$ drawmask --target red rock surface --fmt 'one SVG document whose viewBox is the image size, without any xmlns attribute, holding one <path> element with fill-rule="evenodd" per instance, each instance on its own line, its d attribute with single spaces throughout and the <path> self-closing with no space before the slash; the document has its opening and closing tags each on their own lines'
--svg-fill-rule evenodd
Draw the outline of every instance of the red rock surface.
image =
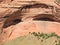
<svg viewBox="0 0 60 45">
<path fill-rule="evenodd" d="M 51 33 L 51 32 L 55 32 L 56 34 L 60 35 L 60 15 L 58 15 L 58 16 L 56 15 L 57 17 L 59 17 L 59 23 L 58 22 L 50 22 L 50 21 L 33 21 L 31 20 L 32 18 L 29 18 L 25 21 L 25 20 L 23 20 L 23 22 L 20 22 L 17 24 L 16 25 L 12 25 L 8 27 L 3 29 L 3 33 L 2 34 L 0 34 L 1 39 L 2 38 L 3 40 L 2 41 L 8 41 L 9 40 L 15 39 L 16 37 L 23 36 L 23 35 L 27 35 L 29 32 L 44 32 L 44 33 Z M 12 2 L 11 0 L 3 0 L 2 2 L 0 2 L 0 18 L 1 18 L 8 15 L 10 15 L 9 18 L 5 21 L 9 23 L 5 23 L 5 24 L 8 24 L 11 23 L 11 21 L 13 22 L 12 20 L 14 20 L 18 18 L 21 19 L 21 17 L 19 16 L 20 15 L 20 12 L 18 11 L 19 10 L 18 7 L 21 7 L 28 4 L 42 3 L 48 5 L 49 7 L 50 5 L 54 7 L 58 8 L 58 13 L 60 13 L 59 9 L 60 9 L 60 6 L 55 3 L 54 3 L 55 0 L 13 0 Z M 46 8 L 41 8 L 44 9 L 41 11 L 41 9 L 38 9 L 37 8 L 36 9 L 35 8 L 34 9 L 33 8 L 31 10 L 29 9 L 29 11 L 27 11 L 27 13 L 30 13 L 31 15 L 27 14 L 27 15 L 25 14 L 25 15 L 23 15 L 23 19 L 25 19 L 25 15 L 26 15 L 27 18 L 28 16 L 34 16 L 34 15 L 31 14 L 36 13 L 38 15 L 38 11 L 40 15 L 40 12 L 43 12 L 44 13 L 44 11 L 43 11 L 45 9 L 46 10 L 48 11 Z M 39 17 L 40 18 L 39 16 L 41 15 L 37 16 L 37 18 Z M 4 21 L 2 21 L 4 25 Z M 52 14 L 54 17 L 55 15 Z M 55 21 L 56 21 L 56 18 L 55 18 Z M 14 13 L 15 11 L 16 13 Z M 35 10 L 37 10 L 35 11 Z M 30 1 L 30 2 L 29 2 Z M 34 2 L 35 1 L 35 2 Z M 13 7 L 13 8 L 12 8 Z M 16 8 L 15 8 L 16 7 Z M 48 9 L 49 9 L 49 8 Z M 26 10 L 25 10 L 26 11 Z M 55 10 L 54 10 L 55 11 Z M 17 12 L 16 11 L 17 11 Z M 51 11 L 52 12 L 52 11 Z M 36 16 L 35 16 L 36 17 Z M 48 16 L 47 16 L 48 17 Z"/>
<path fill-rule="evenodd" d="M 55 32 L 56 34 L 60 35 L 60 23 L 57 23 L 57 22 L 49 22 L 49 21 L 28 21 L 28 22 L 22 22 L 14 26 L 12 26 L 4 30 L 5 34 L 4 34 L 7 37 L 8 40 L 12 40 L 12 39 L 15 39 L 16 37 L 23 36 L 23 35 L 27 35 L 29 32 L 44 32 L 44 33 L 51 33 L 51 32 Z M 10 35 L 10 33 L 12 34 Z M 6 32 L 5 32 L 6 31 Z M 11 32 L 12 32 L 12 33 Z M 10 35 L 10 36 L 9 36 Z"/>
</svg>

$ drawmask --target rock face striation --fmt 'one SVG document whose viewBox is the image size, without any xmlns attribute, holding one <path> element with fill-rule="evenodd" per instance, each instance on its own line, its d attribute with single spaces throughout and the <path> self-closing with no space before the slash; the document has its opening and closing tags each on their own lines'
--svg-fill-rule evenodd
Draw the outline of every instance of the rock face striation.
<svg viewBox="0 0 60 45">
<path fill-rule="evenodd" d="M 59 35 L 60 35 L 60 27 L 59 29 L 60 25 L 60 3 L 59 3 L 55 0 L 1 0 L 0 3 L 0 31 L 1 35 L 0 33 L 1 38 L 0 36 L 1 40 L 2 38 L 1 42 L 3 42 L 11 40 L 16 38 L 17 37 L 22 36 L 28 34 L 28 32 L 42 32 L 47 33 L 54 32 Z"/>
</svg>

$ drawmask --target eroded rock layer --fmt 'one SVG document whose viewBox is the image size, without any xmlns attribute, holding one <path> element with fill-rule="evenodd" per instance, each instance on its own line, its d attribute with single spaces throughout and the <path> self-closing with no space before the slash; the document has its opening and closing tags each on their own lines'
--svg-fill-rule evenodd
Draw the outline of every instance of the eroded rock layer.
<svg viewBox="0 0 60 45">
<path fill-rule="evenodd" d="M 35 32 L 33 31 L 39 32 L 37 31 L 42 32 L 49 32 L 47 33 L 52 32 L 56 32 L 59 36 L 60 34 L 60 27 L 59 29 L 60 25 L 60 3 L 56 0 L 41 0 L 43 1 L 39 0 L 32 0 L 34 1 L 30 0 L 24 0 L 26 1 L 22 0 L 1 0 L 0 3 L 0 32 L 1 34 L 0 35 L 2 40 L 0 41 L 3 42 L 7 40 L 11 40 L 17 37 L 24 35 L 29 32 Z"/>
</svg>

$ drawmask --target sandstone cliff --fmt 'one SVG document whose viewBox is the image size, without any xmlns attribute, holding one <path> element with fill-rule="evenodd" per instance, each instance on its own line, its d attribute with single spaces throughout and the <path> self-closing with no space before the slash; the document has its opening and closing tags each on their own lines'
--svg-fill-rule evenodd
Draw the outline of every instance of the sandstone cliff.
<svg viewBox="0 0 60 45">
<path fill-rule="evenodd" d="M 28 34 L 28 32 L 36 32 L 34 31 L 39 32 L 37 31 L 42 32 L 48 32 L 46 33 L 54 32 L 59 35 L 60 35 L 60 27 L 59 29 L 60 25 L 60 4 L 55 1 L 57 0 L 24 0 L 26 1 L 22 0 L 1 0 L 0 3 L 0 34 L 1 32 L 0 37 L 2 39 L 1 42 L 3 42 L 14 39 L 14 38 L 25 35 L 26 34 Z"/>
</svg>

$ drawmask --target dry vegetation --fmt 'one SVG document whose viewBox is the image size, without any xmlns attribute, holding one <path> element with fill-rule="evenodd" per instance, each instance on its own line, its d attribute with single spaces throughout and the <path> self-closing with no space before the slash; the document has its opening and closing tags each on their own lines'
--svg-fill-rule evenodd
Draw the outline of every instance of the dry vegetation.
<svg viewBox="0 0 60 45">
<path fill-rule="evenodd" d="M 8 42 L 2 45 L 60 45 L 60 36 L 56 35 L 58 34 L 53 33 L 49 34 L 39 33 L 40 32 L 36 33 L 35 32 L 28 34 L 30 35 L 19 37 L 19 36 L 24 35 L 27 33 L 25 32 L 34 31 L 35 31 L 35 27 L 37 32 L 37 30 L 42 31 L 42 29 L 44 33 L 45 31 L 44 30 L 45 28 L 47 32 L 51 32 L 49 31 L 54 32 L 55 32 L 59 34 L 60 34 L 59 30 L 60 32 L 59 28 L 60 30 L 60 0 L 56 0 L 56 2 L 54 3 L 51 2 L 54 0 L 43 0 L 39 2 L 40 1 L 24 1 L 26 0 L 22 1 L 16 0 L 18 1 L 14 0 L 7 0 L 9 1 L 5 0 L 1 0 L 0 3 L 1 1 L 0 6 L 0 33 L 1 31 L 0 36 L 0 43 L 2 43 L 2 42 L 7 40 L 7 41 L 11 38 L 12 39 L 13 37 L 13 39 L 18 36 L 16 35 L 18 35 L 19 38 L 16 39 Z M 34 21 L 43 21 L 39 23 L 32 23 Z M 32 24 L 30 26 L 30 21 Z M 57 22 L 58 23 L 53 23 L 53 22 Z M 57 29 L 58 27 L 58 31 L 56 31 Z M 25 24 L 23 23 L 28 22 Z M 34 25 L 37 24 L 37 26 Z M 46 25 L 46 29 L 45 27 Z M 52 23 L 49 23 L 50 22 Z"/>
<path fill-rule="evenodd" d="M 60 36 L 56 35 L 58 34 L 52 33 L 48 34 L 37 32 L 39 33 L 34 32 L 32 33 L 30 33 L 26 36 L 22 36 L 15 39 L 11 41 L 5 43 L 2 45 L 60 45 Z"/>
</svg>

